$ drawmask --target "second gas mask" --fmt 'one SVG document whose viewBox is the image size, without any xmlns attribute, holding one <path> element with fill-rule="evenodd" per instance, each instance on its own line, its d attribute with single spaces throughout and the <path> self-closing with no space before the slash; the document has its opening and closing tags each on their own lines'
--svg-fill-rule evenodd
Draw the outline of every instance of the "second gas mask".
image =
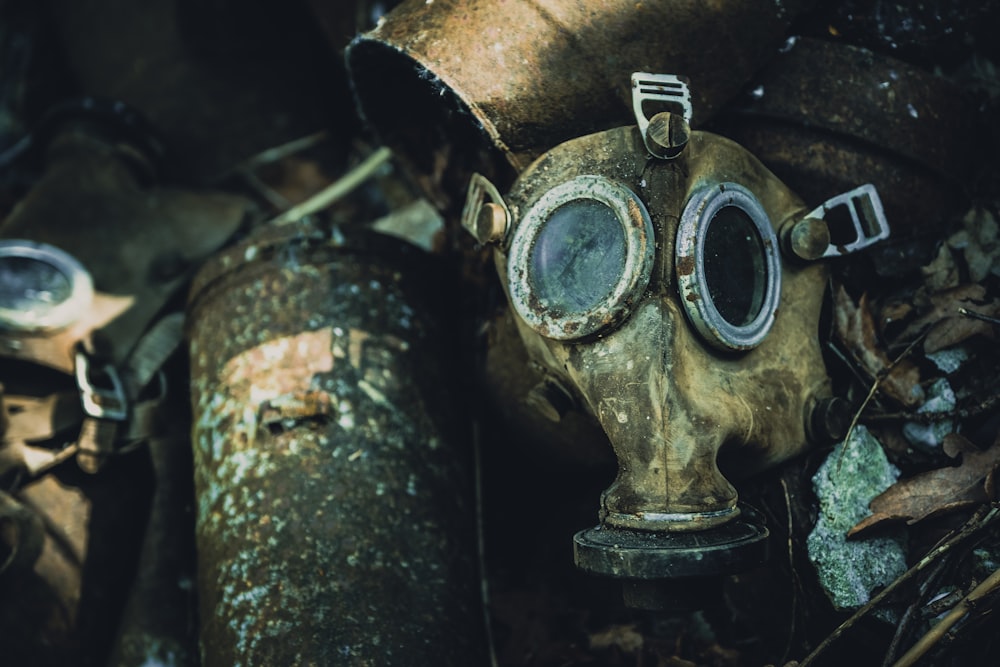
<svg viewBox="0 0 1000 667">
<path fill-rule="evenodd" d="M 831 390 L 820 348 L 818 327 L 829 270 L 821 258 L 850 253 L 889 234 L 875 189 L 866 185 L 812 210 L 747 151 L 721 136 L 689 129 L 690 104 L 685 83 L 673 76 L 638 74 L 632 77 L 637 124 L 578 138 L 555 147 L 527 168 L 504 196 L 479 176 L 473 178 L 462 224 L 482 242 L 495 244 L 495 263 L 529 358 L 585 412 L 596 418 L 612 444 L 620 466 L 616 480 L 602 495 L 599 515 L 603 531 L 637 531 L 652 536 L 712 530 L 738 518 L 737 492 L 719 467 L 742 474 L 787 459 L 824 436 L 817 426 L 831 408 Z M 672 109 L 647 116 L 646 109 L 654 105 Z"/>
</svg>

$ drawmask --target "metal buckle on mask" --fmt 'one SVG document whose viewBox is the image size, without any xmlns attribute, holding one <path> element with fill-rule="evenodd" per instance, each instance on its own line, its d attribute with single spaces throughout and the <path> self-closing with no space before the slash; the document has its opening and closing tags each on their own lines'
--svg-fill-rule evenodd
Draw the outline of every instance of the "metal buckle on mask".
<svg viewBox="0 0 1000 667">
<path fill-rule="evenodd" d="M 511 302 L 518 315 L 531 327 L 544 336 L 559 340 L 578 339 L 595 333 L 618 322 L 626 313 L 635 296 L 648 284 L 654 257 L 654 232 L 648 211 L 637 195 L 625 186 L 600 176 L 583 175 L 554 187 L 533 204 L 524 216 L 512 239 L 507 274 Z"/>
<path fill-rule="evenodd" d="M 47 244 L 23 240 L 0 240 L 0 329 L 22 332 L 44 332 L 63 328 L 79 319 L 93 302 L 94 290 L 90 275 L 80 262 L 61 249 Z"/>
<path fill-rule="evenodd" d="M 471 177 L 461 220 L 461 226 L 473 236 L 481 244 L 502 243 L 508 231 L 511 219 L 511 214 L 499 191 L 487 178 L 475 172 Z M 487 197 L 491 200 L 486 202 Z"/>
<path fill-rule="evenodd" d="M 746 188 L 735 183 L 723 183 L 701 189 L 689 200 L 682 214 L 677 234 L 675 263 L 680 299 L 691 323 L 707 342 L 719 349 L 736 351 L 751 349 L 765 339 L 773 324 L 781 292 L 781 265 L 777 238 L 769 217 L 756 197 Z"/>
<path fill-rule="evenodd" d="M 808 219 L 820 219 L 825 221 L 830 232 L 831 242 L 821 256 L 825 258 L 843 256 L 857 252 L 889 237 L 890 231 L 879 195 L 873 184 L 866 184 L 831 198 L 805 216 Z"/>
<path fill-rule="evenodd" d="M 676 75 L 636 72 L 631 75 L 633 113 L 645 145 L 650 154 L 661 159 L 672 159 L 677 157 L 687 142 L 693 110 L 690 91 L 685 81 Z M 670 113 L 647 116 L 643 108 L 644 102 L 657 102 L 670 105 L 679 105 L 682 113 L 679 118 Z"/>
</svg>

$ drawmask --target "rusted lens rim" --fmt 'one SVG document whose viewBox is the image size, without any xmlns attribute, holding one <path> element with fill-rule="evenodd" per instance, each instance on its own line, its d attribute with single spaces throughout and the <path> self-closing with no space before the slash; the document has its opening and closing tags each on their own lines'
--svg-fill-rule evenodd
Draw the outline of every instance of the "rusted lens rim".
<svg viewBox="0 0 1000 667">
<path fill-rule="evenodd" d="M 623 185 L 599 176 L 583 175 L 554 187 L 533 204 L 524 216 L 511 241 L 507 273 L 511 302 L 518 315 L 533 329 L 544 336 L 559 340 L 578 339 L 595 333 L 618 322 L 627 311 L 636 294 L 648 284 L 654 257 L 653 227 L 647 210 L 635 193 Z M 623 229 L 625 245 L 625 259 L 620 276 L 608 296 L 591 308 L 560 314 L 543 304 L 537 297 L 531 283 L 530 259 L 534 246 L 551 215 L 564 204 L 587 199 L 609 206 Z"/>
<path fill-rule="evenodd" d="M 59 248 L 46 244 L 23 240 L 0 241 L 0 263 L 9 258 L 25 259 L 47 265 L 63 276 L 70 286 L 70 295 L 60 303 L 46 308 L 44 312 L 31 309 L 11 309 L 0 306 L 0 330 L 31 332 L 60 329 L 76 321 L 86 312 L 92 302 L 94 293 L 92 279 L 84 267 L 73 257 Z"/>
<path fill-rule="evenodd" d="M 769 217 L 758 200 L 749 190 L 735 183 L 723 183 L 701 189 L 690 199 L 682 214 L 677 236 L 675 264 L 681 301 L 692 324 L 711 345 L 723 350 L 747 350 L 756 346 L 765 338 L 773 324 L 780 296 L 780 259 L 777 239 Z M 759 237 L 766 278 L 759 293 L 753 296 L 761 302 L 752 320 L 742 325 L 733 324 L 721 314 L 710 292 L 706 274 L 706 236 L 717 215 L 726 207 L 734 207 L 745 213 Z"/>
</svg>

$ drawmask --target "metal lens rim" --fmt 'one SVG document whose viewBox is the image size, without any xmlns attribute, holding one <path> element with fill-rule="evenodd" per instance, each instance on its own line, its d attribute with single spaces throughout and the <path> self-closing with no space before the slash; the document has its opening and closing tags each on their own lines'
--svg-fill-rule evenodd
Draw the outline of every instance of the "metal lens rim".
<svg viewBox="0 0 1000 667">
<path fill-rule="evenodd" d="M 708 342 L 718 349 L 737 351 L 749 350 L 758 345 L 768 334 L 774 322 L 781 292 L 781 270 L 779 250 L 776 235 L 768 215 L 759 201 L 748 189 L 736 183 L 726 182 L 703 188 L 691 197 L 682 214 L 676 240 L 675 267 L 681 300 L 691 323 Z M 747 213 L 762 241 L 767 277 L 760 309 L 753 321 L 741 326 L 733 325 L 721 315 L 710 294 L 705 273 L 705 241 L 708 230 L 717 213 L 722 209 L 731 205 Z"/>
<path fill-rule="evenodd" d="M 93 301 L 94 291 L 92 279 L 89 273 L 80 262 L 63 250 L 48 244 L 25 240 L 0 240 L 0 258 L 24 258 L 47 264 L 66 277 L 71 287 L 70 296 L 63 302 L 50 308 L 46 314 L 42 315 L 29 311 L 17 310 L 0 307 L 0 330 L 27 332 L 49 331 L 63 328 L 79 319 L 86 311 Z"/>
<path fill-rule="evenodd" d="M 588 336 L 616 323 L 624 316 L 637 292 L 649 283 L 654 256 L 653 227 L 648 211 L 636 194 L 624 185 L 596 175 L 581 175 L 549 190 L 528 209 L 512 238 L 507 269 L 509 296 L 515 311 L 531 328 L 546 337 L 558 340 L 571 340 Z M 531 252 L 540 233 L 552 213 L 562 205 L 580 199 L 592 199 L 610 207 L 623 228 L 626 244 L 626 259 L 621 277 L 606 300 L 589 309 L 560 316 L 543 307 L 533 295 L 529 277 Z"/>
</svg>

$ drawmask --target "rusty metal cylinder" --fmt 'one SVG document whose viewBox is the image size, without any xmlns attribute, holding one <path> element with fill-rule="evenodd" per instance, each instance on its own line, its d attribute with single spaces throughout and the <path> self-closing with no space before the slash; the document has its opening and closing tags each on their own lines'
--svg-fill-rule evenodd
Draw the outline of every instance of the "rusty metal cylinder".
<svg viewBox="0 0 1000 667">
<path fill-rule="evenodd" d="M 434 0 L 407 0 L 387 15 L 374 30 L 356 39 L 346 51 L 347 64 L 361 112 L 385 143 L 413 162 L 414 170 L 428 177 L 423 185 L 442 202 L 454 197 L 453 187 L 464 193 L 468 169 L 486 173 L 494 169 L 519 172 L 541 153 L 566 140 L 600 130 L 634 123 L 629 82 L 631 73 L 638 71 L 671 73 L 688 77 L 693 97 L 695 126 L 703 123 L 740 90 L 752 74 L 776 52 L 792 19 L 813 3 L 809 0 L 774 2 L 767 0 L 703 2 L 699 0 L 674 0 L 642 3 L 629 0 L 605 0 L 583 3 L 576 0 Z M 493 155 L 495 164 L 477 149 Z"/>
<path fill-rule="evenodd" d="M 748 93 L 718 120 L 719 130 L 750 150 L 812 206 L 867 181 L 876 186 L 896 239 L 927 231 L 936 235 L 942 221 L 964 210 L 980 161 L 981 130 L 972 100 L 951 81 L 893 58 L 855 46 L 811 38 L 797 38 L 756 76 Z"/>
<path fill-rule="evenodd" d="M 486 656 L 477 566 L 470 452 L 448 373 L 456 365 L 441 312 L 447 294 L 419 250 L 378 235 L 355 236 L 293 224 L 270 229 L 224 252 L 205 267 L 193 284 L 189 313 L 201 653 L 204 666 L 262 664 L 481 664 Z"/>
</svg>

